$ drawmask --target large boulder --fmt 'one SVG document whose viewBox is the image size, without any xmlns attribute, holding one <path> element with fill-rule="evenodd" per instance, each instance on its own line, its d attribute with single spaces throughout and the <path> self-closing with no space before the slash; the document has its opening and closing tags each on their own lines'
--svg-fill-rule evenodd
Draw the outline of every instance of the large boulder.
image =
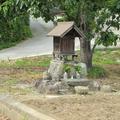
<svg viewBox="0 0 120 120">
<path fill-rule="evenodd" d="M 48 72 L 49 76 L 53 79 L 51 80 L 58 81 L 59 81 L 63 73 L 63 68 L 64 62 L 59 60 L 53 60 L 52 62 L 51 60 L 50 66 L 48 70 Z"/>
<path fill-rule="evenodd" d="M 46 94 L 67 94 L 69 91 L 69 87 L 67 83 L 63 81 L 59 81 L 45 80 L 41 80 L 43 81 L 39 82 L 39 85 L 37 85 L 37 89 L 39 93 Z"/>
</svg>

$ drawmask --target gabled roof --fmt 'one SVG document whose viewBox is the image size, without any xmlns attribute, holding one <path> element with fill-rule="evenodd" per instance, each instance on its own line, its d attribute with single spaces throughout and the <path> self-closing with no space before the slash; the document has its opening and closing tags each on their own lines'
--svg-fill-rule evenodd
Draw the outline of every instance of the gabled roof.
<svg viewBox="0 0 120 120">
<path fill-rule="evenodd" d="M 71 22 L 58 22 L 58 24 L 52 31 L 48 33 L 48 36 L 52 36 L 61 37 L 65 36 L 69 31 L 73 29 L 81 36 L 82 34 L 80 30 L 78 28 L 74 23 L 73 21 Z"/>
</svg>

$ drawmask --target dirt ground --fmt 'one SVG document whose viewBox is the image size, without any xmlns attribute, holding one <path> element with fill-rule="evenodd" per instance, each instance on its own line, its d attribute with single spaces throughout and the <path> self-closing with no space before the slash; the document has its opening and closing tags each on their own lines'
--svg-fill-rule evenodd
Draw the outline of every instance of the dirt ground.
<svg viewBox="0 0 120 120">
<path fill-rule="evenodd" d="M 62 96 L 61 97 L 57 98 L 50 98 L 52 99 L 47 98 L 43 98 L 31 99 L 33 98 L 24 101 L 24 103 L 39 111 L 51 116 L 57 119 L 58 120 L 119 120 L 120 118 L 120 65 L 107 65 L 105 66 L 104 66 L 108 74 L 107 78 L 102 79 L 102 84 L 106 84 L 112 86 L 112 88 L 118 91 L 119 92 L 111 93 L 100 93 L 102 92 L 93 93 L 90 95 L 85 95 L 87 96 L 81 95 Z"/>
<path fill-rule="evenodd" d="M 120 90 L 120 64 L 116 65 L 118 64 L 114 65 L 116 64 L 112 65 L 105 65 L 104 67 L 107 72 L 107 77 L 102 80 L 102 83 L 108 85 L 112 86 L 113 89 Z"/>
<path fill-rule="evenodd" d="M 20 89 L 18 90 L 11 87 L 19 83 L 27 83 L 31 84 L 33 80 L 41 79 L 42 77 L 42 72 L 41 68 L 33 68 L 29 69 L 21 68 L 22 69 L 16 68 L 0 68 L 0 93 L 6 92 L 16 96 L 17 100 L 21 101 L 26 104 L 39 111 L 46 114 L 51 116 L 57 120 L 119 120 L 120 118 L 120 64 L 108 64 L 110 65 L 105 65 L 103 66 L 107 72 L 107 77 L 102 79 L 102 84 L 106 84 L 112 86 L 112 88 L 116 90 L 118 92 L 112 93 L 100 93 L 100 92 L 89 94 L 91 95 L 70 95 L 62 96 L 55 98 L 40 97 L 39 93 L 33 92 L 32 93 L 32 89 L 28 90 L 24 90 Z M 6 88 L 2 87 L 6 85 Z"/>
<path fill-rule="evenodd" d="M 43 98 L 31 100 L 24 101 L 24 103 L 39 111 L 56 118 L 56 120 L 119 120 L 120 118 L 120 93 L 95 93 L 91 95 L 82 96 L 84 95 L 81 95 L 63 96 L 56 98 Z"/>
</svg>

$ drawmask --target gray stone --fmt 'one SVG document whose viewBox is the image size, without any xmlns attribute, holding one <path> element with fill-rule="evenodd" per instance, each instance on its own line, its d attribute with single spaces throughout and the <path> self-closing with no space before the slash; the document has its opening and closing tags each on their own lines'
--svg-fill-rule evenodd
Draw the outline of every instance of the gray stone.
<svg viewBox="0 0 120 120">
<path fill-rule="evenodd" d="M 48 74 L 51 76 L 52 80 L 59 81 L 63 73 L 63 63 L 65 62 L 58 60 L 53 60 L 52 62 L 51 60 L 50 66 L 48 70 Z"/>
<path fill-rule="evenodd" d="M 76 86 L 75 88 L 75 92 L 78 94 L 88 94 L 89 90 L 89 88 L 84 86 Z"/>
<path fill-rule="evenodd" d="M 48 85 L 46 89 L 47 89 L 47 94 L 57 94 L 59 90 L 59 83 L 57 83 L 53 85 Z"/>
<path fill-rule="evenodd" d="M 101 86 L 100 82 L 96 81 L 91 81 L 89 85 L 89 89 L 92 91 L 100 91 Z"/>
<path fill-rule="evenodd" d="M 41 81 L 38 87 L 37 88 L 38 92 L 41 93 L 46 93 L 47 89 L 47 87 L 48 81 L 43 81 L 45 80 Z"/>
<path fill-rule="evenodd" d="M 39 88 L 37 87 L 41 84 L 42 80 L 36 80 L 31 83 L 31 87 Z"/>
<path fill-rule="evenodd" d="M 101 91 L 104 92 L 112 92 L 112 87 L 109 85 L 104 85 L 102 86 L 101 87 Z"/>
<path fill-rule="evenodd" d="M 43 80 L 43 82 L 42 80 L 37 88 L 38 92 L 44 94 L 59 94 L 60 93 L 64 94 L 68 92 L 69 91 L 69 87 L 67 83 L 63 81 L 59 81 L 47 80 Z"/>
<path fill-rule="evenodd" d="M 88 86 L 89 85 L 91 81 L 86 79 L 70 79 L 66 80 L 67 84 L 71 86 Z"/>
<path fill-rule="evenodd" d="M 86 77 L 87 75 L 87 67 L 85 63 L 80 63 L 81 71 L 81 75 L 82 77 Z"/>
<path fill-rule="evenodd" d="M 68 93 L 69 89 L 69 87 L 66 82 L 62 81 L 63 82 L 57 82 L 52 85 L 49 85 L 48 88 L 48 93 L 53 94 L 60 94 L 58 93 L 63 94 Z"/>
</svg>

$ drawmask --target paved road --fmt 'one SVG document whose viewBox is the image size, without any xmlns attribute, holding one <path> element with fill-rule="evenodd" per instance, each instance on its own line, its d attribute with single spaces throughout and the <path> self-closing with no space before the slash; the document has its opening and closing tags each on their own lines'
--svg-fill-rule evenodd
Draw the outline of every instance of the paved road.
<svg viewBox="0 0 120 120">
<path fill-rule="evenodd" d="M 31 38 L 27 40 L 22 42 L 14 47 L 13 47 L 6 49 L 0 51 L 0 59 L 13 59 L 25 57 L 41 55 L 46 54 L 51 54 L 52 52 L 52 45 L 53 47 L 52 39 L 51 37 L 47 37 L 46 35 L 53 27 L 53 26 L 52 22 L 46 23 L 40 18 L 39 19 L 35 20 L 37 19 L 31 19 L 31 29 L 33 34 L 33 38 Z M 79 49 L 79 40 L 76 40 L 76 49 Z M 98 47 L 102 48 L 104 47 L 100 46 Z M 119 45 L 117 46 L 120 46 L 120 42 Z"/>
<path fill-rule="evenodd" d="M 53 26 L 52 22 L 46 23 L 41 19 L 32 19 L 31 22 L 31 27 L 33 35 L 33 38 L 31 38 L 27 40 L 22 42 L 14 47 L 13 47 L 6 49 L 0 51 L 0 59 L 13 59 L 25 57 L 31 56 L 35 56 L 39 55 L 48 54 L 52 53 L 52 39 L 51 37 L 47 37 L 46 35 L 53 27 Z"/>
</svg>

